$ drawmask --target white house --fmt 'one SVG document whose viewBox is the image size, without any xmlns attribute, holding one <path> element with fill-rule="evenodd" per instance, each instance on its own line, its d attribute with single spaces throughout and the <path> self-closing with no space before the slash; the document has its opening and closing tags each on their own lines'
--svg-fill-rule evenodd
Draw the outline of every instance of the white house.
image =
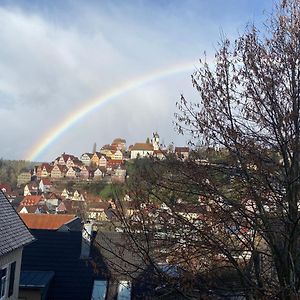
<svg viewBox="0 0 300 300">
<path fill-rule="evenodd" d="M 80 160 L 85 166 L 90 166 L 91 162 L 91 157 L 92 159 L 93 155 L 92 153 L 85 153 L 81 155 Z"/>
<path fill-rule="evenodd" d="M 51 181 L 50 180 L 46 178 L 42 178 L 39 183 L 39 190 L 44 193 L 46 193 L 50 192 L 52 185 Z"/>
<path fill-rule="evenodd" d="M 5 196 L 0 190 L 0 229 L 1 227 L 0 241 L 0 300 L 11 300 L 18 299 L 19 295 L 20 267 L 21 269 L 22 251 L 24 246 L 34 241 L 34 237 L 30 233 Z"/>
<path fill-rule="evenodd" d="M 140 158 L 147 157 L 153 155 L 154 148 L 152 144 L 144 143 L 136 143 L 131 149 L 131 153 L 130 155 L 131 159 L 135 159 L 139 157 Z"/>
</svg>

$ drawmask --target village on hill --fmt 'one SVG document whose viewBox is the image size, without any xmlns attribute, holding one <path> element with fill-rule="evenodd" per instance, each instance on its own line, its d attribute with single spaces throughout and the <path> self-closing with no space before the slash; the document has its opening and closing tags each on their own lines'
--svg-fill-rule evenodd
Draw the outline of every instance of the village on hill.
<svg viewBox="0 0 300 300">
<path fill-rule="evenodd" d="M 85 221 L 92 221 L 100 227 L 111 223 L 114 215 L 113 213 L 116 208 L 115 200 L 110 192 L 111 184 L 114 184 L 122 186 L 125 182 L 128 175 L 127 169 L 134 160 L 153 157 L 157 159 L 164 159 L 167 154 L 171 152 L 175 154 L 178 159 L 187 159 L 189 156 L 189 147 L 174 147 L 174 149 L 166 149 L 162 147 L 158 133 L 153 133 L 153 137 L 145 142 L 136 143 L 127 147 L 125 138 L 115 138 L 111 144 L 104 145 L 98 150 L 94 144 L 93 153 L 85 152 L 80 157 L 70 154 L 64 153 L 57 157 L 51 162 L 44 162 L 27 171 L 21 172 L 17 178 L 17 188 L 13 190 L 9 184 L 0 182 L 0 188 L 5 194 L 19 214 L 73 214 L 79 216 Z M 132 209 L 130 206 L 130 197 L 126 194 L 122 195 L 126 204 L 127 213 L 132 213 Z M 99 192 L 100 186 L 107 192 L 102 198 Z M 89 187 L 96 187 L 96 192 Z"/>
</svg>

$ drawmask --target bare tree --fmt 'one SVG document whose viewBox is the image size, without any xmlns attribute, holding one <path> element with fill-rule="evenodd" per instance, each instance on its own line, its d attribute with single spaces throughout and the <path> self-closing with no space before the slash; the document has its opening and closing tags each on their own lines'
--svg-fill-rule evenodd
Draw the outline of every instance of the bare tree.
<svg viewBox="0 0 300 300">
<path fill-rule="evenodd" d="M 249 299 L 300 299 L 299 225 L 300 127 L 300 0 L 285 0 L 276 6 L 275 14 L 271 16 L 262 32 L 253 25 L 233 43 L 226 39 L 221 42 L 213 64 L 209 64 L 205 59 L 200 61 L 200 68 L 192 75 L 192 83 L 199 93 L 198 101 L 188 101 L 183 95 L 177 104 L 176 125 L 179 133 L 191 136 L 190 143 L 194 147 L 201 140 L 209 149 L 203 153 L 196 147 L 188 160 L 184 161 L 171 155 L 162 161 L 155 159 L 147 161 L 137 160 L 135 164 L 135 173 L 131 175 L 130 189 L 133 207 L 131 215 L 126 215 L 121 208 L 119 214 L 123 229 L 142 252 L 145 263 L 149 263 L 160 273 L 159 263 L 166 262 L 170 265 L 176 265 L 186 271 L 182 279 L 183 285 L 172 285 L 187 297 L 193 298 L 193 291 L 197 289 L 202 296 L 240 294 Z M 138 231 L 139 239 L 135 238 Z"/>
</svg>

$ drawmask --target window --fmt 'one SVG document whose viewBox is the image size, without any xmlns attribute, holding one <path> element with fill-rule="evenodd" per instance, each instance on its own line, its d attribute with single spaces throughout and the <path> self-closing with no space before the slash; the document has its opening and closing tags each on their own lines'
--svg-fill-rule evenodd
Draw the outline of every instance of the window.
<svg viewBox="0 0 300 300">
<path fill-rule="evenodd" d="M 6 293 L 7 279 L 7 265 L 6 267 L 2 267 L 2 269 L 0 269 L 0 299 L 4 299 Z"/>
<path fill-rule="evenodd" d="M 16 262 L 12 262 L 14 263 L 11 263 L 10 268 L 9 284 L 8 295 L 9 297 L 13 295 L 14 291 L 14 284 L 15 276 Z"/>
<path fill-rule="evenodd" d="M 117 300 L 130 300 L 131 298 L 131 282 L 129 281 L 121 281 L 119 282 L 118 291 L 118 295 Z"/>
<path fill-rule="evenodd" d="M 94 283 L 92 295 L 92 300 L 104 300 L 106 297 L 107 285 L 107 281 L 95 280 Z"/>
</svg>

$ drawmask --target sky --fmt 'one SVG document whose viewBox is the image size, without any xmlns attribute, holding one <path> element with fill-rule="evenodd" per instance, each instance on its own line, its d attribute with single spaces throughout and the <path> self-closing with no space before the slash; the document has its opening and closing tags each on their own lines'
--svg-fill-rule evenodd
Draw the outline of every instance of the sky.
<svg viewBox="0 0 300 300">
<path fill-rule="evenodd" d="M 161 140 L 166 146 L 172 142 L 180 147 L 186 144 L 188 137 L 178 135 L 173 125 L 176 103 L 182 94 L 192 101 L 197 101 L 198 96 L 191 84 L 191 75 L 197 67 L 199 59 L 206 53 L 208 59 L 212 58 L 222 34 L 233 40 L 244 31 L 246 25 L 253 22 L 261 24 L 271 10 L 273 1 L 269 0 L 102 0 L 95 1 L 27 0 L 0 0 L 0 111 L 1 129 L 0 158 L 9 159 L 33 159 L 37 161 L 51 161 L 64 152 L 79 155 L 85 152 L 91 152 L 95 141 L 98 149 L 105 144 L 111 143 L 114 138 L 121 137 L 127 139 L 127 146 L 136 142 L 144 142 L 157 130 Z M 88 105 L 97 101 L 98 105 L 58 132 L 76 112 L 78 116 Z M 114 97 L 110 97 L 114 91 Z"/>
</svg>

